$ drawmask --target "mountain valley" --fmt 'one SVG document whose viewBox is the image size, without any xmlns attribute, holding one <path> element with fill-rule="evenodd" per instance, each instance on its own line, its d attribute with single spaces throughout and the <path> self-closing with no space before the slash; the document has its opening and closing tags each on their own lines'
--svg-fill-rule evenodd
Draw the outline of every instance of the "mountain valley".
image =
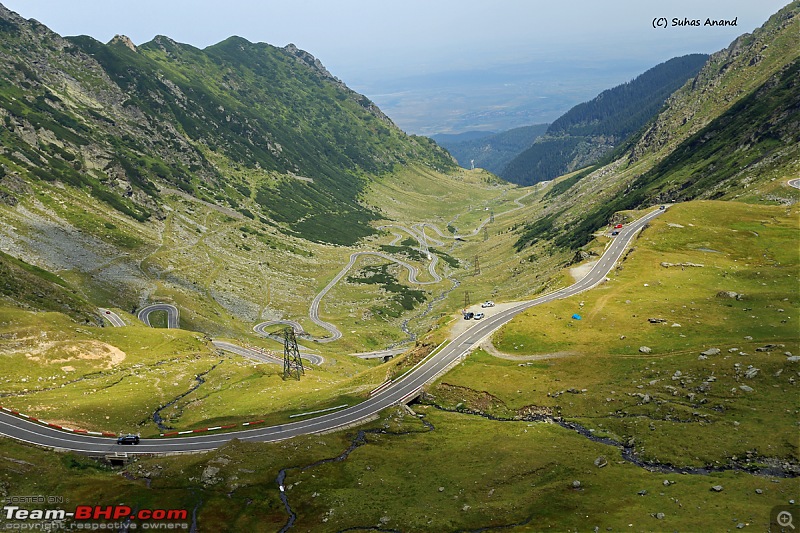
<svg viewBox="0 0 800 533">
<path fill-rule="evenodd" d="M 770 527 L 770 511 L 800 495 L 797 382 L 800 377 L 800 259 L 797 252 L 800 190 L 787 183 L 800 174 L 800 2 L 795 1 L 721 52 L 695 59 L 697 68 L 650 119 L 615 139 L 603 154 L 557 172 L 539 184 L 517 186 L 484 169 L 463 169 L 434 140 L 404 133 L 370 99 L 351 90 L 310 54 L 292 45 L 281 48 L 233 37 L 203 50 L 160 36 L 138 47 L 121 35 L 104 45 L 90 37 L 63 37 L 0 6 L 0 406 L 0 434 L 23 414 L 75 433 L 140 434 L 143 444 L 123 447 L 106 438 L 107 455 L 51 450 L 7 437 L 0 438 L 0 498 L 51 493 L 74 503 L 188 510 L 181 527 L 198 531 L 424 531 L 584 529 L 690 530 Z M 283 427 L 355 408 L 410 379 L 464 340 L 463 354 L 407 396 L 367 418 L 289 438 L 263 439 L 246 426 Z M 642 217 L 650 217 L 590 290 L 530 307 L 484 331 L 501 313 L 579 282 Z M 221 439 L 215 450 L 174 455 L 136 451 L 213 434 Z M 291 349 L 287 330 L 294 328 L 305 369 L 297 380 L 278 364 Z M 155 311 L 149 328 L 136 313 L 156 302 L 179 310 L 180 328 L 168 327 L 168 312 Z M 220 347 L 222 342 L 248 349 L 248 357 Z M 486 314 L 479 320 L 464 321 L 467 312 Z"/>
</svg>

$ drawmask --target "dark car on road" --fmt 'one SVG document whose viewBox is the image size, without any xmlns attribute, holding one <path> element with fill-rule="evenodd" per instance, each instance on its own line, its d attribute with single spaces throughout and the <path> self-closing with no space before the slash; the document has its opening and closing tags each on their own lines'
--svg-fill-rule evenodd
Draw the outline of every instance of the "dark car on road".
<svg viewBox="0 0 800 533">
<path fill-rule="evenodd" d="M 137 435 L 129 434 L 118 437 L 117 442 L 118 445 L 133 444 L 139 444 L 141 438 Z"/>
</svg>

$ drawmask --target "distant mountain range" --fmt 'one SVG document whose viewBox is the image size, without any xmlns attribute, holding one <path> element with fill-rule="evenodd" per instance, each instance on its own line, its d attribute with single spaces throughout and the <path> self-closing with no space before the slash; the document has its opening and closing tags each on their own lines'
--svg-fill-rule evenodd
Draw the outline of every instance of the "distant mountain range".
<svg viewBox="0 0 800 533">
<path fill-rule="evenodd" d="M 532 146 L 535 140 L 546 132 L 548 124 L 539 124 L 512 129 L 501 133 L 472 131 L 460 134 L 438 134 L 430 137 L 446 150 L 458 161 L 459 165 L 465 168 L 482 168 L 494 173 L 500 175 L 507 165 L 522 152 Z"/>
<path fill-rule="evenodd" d="M 540 124 L 517 128 L 499 133 L 474 131 L 461 134 L 439 134 L 431 136 L 438 144 L 448 150 L 463 168 L 469 168 L 473 165 L 490 171 L 513 183 L 525 185 L 548 180 L 596 162 L 619 143 L 639 129 L 658 112 L 669 95 L 698 72 L 709 56 L 702 54 L 693 54 L 672 59 L 650 69 L 629 82 L 604 91 L 591 100 L 575 106 L 551 124 Z"/>
<path fill-rule="evenodd" d="M 532 145 L 512 159 L 498 174 L 506 180 L 523 185 L 527 185 L 551 179 L 594 163 L 629 136 L 644 126 L 659 110 L 670 95 L 698 72 L 709 57 L 704 54 L 694 54 L 671 59 L 650 69 L 631 81 L 603 92 L 593 99 L 574 107 L 551 124 L 544 135 L 538 137 Z"/>
</svg>

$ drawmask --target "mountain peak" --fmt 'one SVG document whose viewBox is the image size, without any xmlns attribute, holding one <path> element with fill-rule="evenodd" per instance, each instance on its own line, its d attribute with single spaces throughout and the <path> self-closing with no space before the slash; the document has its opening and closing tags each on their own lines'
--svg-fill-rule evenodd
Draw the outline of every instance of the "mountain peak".
<svg viewBox="0 0 800 533">
<path fill-rule="evenodd" d="M 297 47 L 294 43 L 290 43 L 283 48 L 286 52 L 300 60 L 324 77 L 333 81 L 339 82 L 339 80 L 330 73 L 322 63 L 322 62 L 310 53 Z"/>
<path fill-rule="evenodd" d="M 7 8 L 2 4 L 0 4 L 0 19 L 2 19 L 15 22 L 19 20 L 24 20 L 18 14 L 12 11 Z"/>
<path fill-rule="evenodd" d="M 117 34 L 114 38 L 111 39 L 108 44 L 109 46 L 117 44 L 120 44 L 128 48 L 134 52 L 138 51 L 136 47 L 130 38 L 124 35 Z"/>
</svg>

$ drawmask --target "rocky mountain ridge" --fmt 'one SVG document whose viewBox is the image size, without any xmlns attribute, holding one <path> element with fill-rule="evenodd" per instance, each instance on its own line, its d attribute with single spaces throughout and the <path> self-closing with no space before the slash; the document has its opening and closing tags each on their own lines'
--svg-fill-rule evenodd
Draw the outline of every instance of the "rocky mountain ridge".
<svg viewBox="0 0 800 533">
<path fill-rule="evenodd" d="M 405 135 L 369 99 L 350 90 L 310 54 L 292 45 L 280 48 L 235 37 L 201 50 L 160 35 L 137 47 L 127 37 L 117 36 L 105 45 L 89 37 L 61 37 L 35 21 L 28 21 L 2 6 L 0 13 L 0 115 L 5 124 L 0 134 L 5 149 L 0 158 L 4 174 L 57 182 L 88 189 L 92 195 L 138 221 L 162 215 L 159 188 L 176 187 L 202 200 L 230 207 L 312 240 L 351 243 L 372 231 L 367 223 L 379 214 L 358 199 L 366 183 L 400 164 L 412 162 L 443 169 L 453 167 L 452 159 L 428 140 Z M 326 232 L 331 219 L 350 231 Z M 0 195 L 14 197 L 11 189 L 0 181 Z"/>
<path fill-rule="evenodd" d="M 799 171 L 800 91 L 797 87 L 800 56 L 800 3 L 795 1 L 786 6 L 751 34 L 740 36 L 726 49 L 712 55 L 699 73 L 671 96 L 663 109 L 648 126 L 614 150 L 607 164 L 588 168 L 559 181 L 544 197 L 549 201 L 542 219 L 528 225 L 522 232 L 517 245 L 519 249 L 545 238 L 559 247 L 574 248 L 587 244 L 595 231 L 608 223 L 617 212 L 660 203 L 706 198 L 793 203 L 791 192 L 779 184 Z"/>
</svg>

